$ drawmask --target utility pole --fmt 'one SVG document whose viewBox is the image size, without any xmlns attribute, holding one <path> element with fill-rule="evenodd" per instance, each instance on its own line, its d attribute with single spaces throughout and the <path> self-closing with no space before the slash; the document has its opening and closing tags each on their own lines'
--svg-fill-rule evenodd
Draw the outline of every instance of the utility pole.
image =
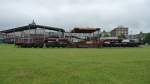
<svg viewBox="0 0 150 84">
<path fill-rule="evenodd" d="M 29 32 L 28 39 L 28 43 L 30 43 L 30 24 L 29 26 L 29 30 L 28 34 Z"/>
<path fill-rule="evenodd" d="M 15 36 L 16 38 L 15 33 L 15 29 L 13 29 L 14 33 L 14 44 L 16 43 L 16 39 Z"/>
<path fill-rule="evenodd" d="M 100 46 L 100 28 L 98 28 L 98 49 Z"/>
</svg>

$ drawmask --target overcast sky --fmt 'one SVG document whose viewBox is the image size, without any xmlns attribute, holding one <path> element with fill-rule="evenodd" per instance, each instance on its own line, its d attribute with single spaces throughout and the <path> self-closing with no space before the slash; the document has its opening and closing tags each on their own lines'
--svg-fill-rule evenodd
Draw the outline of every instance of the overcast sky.
<svg viewBox="0 0 150 84">
<path fill-rule="evenodd" d="M 9 29 L 15 27 L 27 25 L 27 24 L 31 23 L 33 19 L 34 19 L 37 24 L 45 25 L 63 28 L 68 30 L 73 28 L 74 27 L 101 27 L 106 30 L 108 31 L 119 25 L 123 25 L 128 27 L 130 28 L 130 32 L 132 31 L 135 33 L 142 31 L 145 32 L 150 32 L 150 0 L 0 0 L 0 30 Z"/>
</svg>

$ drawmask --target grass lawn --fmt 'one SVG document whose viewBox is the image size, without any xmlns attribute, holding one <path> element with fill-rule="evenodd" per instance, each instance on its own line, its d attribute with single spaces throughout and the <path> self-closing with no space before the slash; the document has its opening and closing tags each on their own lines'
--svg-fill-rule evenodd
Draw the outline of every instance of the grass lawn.
<svg viewBox="0 0 150 84">
<path fill-rule="evenodd" d="M 51 49 L 46 48 L 42 49 L 36 49 L 30 48 L 32 49 L 24 48 L 15 48 L 14 46 L 10 45 L 0 45 L 0 84 L 150 84 L 150 47 L 142 48 L 117 48 L 95 49 L 73 49 L 67 48 L 69 49 L 57 48 Z"/>
</svg>

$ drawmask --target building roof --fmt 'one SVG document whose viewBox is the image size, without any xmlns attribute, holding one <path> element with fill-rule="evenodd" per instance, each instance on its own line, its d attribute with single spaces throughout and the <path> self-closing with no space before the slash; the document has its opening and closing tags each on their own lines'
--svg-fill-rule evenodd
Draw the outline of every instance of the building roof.
<svg viewBox="0 0 150 84">
<path fill-rule="evenodd" d="M 65 30 L 60 28 L 53 27 L 40 25 L 32 24 L 31 24 L 24 26 L 10 29 L 6 30 L 0 31 L 2 33 L 9 33 L 18 32 L 26 30 L 39 28 L 51 30 L 62 32 L 65 32 Z"/>
<path fill-rule="evenodd" d="M 115 28 L 111 31 L 122 30 L 128 30 L 128 27 L 120 26 L 119 26 Z"/>
<path fill-rule="evenodd" d="M 100 30 L 100 28 L 75 28 L 70 32 L 73 33 L 93 33 Z"/>
</svg>

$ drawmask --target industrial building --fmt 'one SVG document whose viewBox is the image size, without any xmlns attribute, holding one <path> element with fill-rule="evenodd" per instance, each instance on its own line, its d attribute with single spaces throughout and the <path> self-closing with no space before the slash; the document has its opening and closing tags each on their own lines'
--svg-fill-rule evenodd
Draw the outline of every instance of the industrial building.
<svg viewBox="0 0 150 84">
<path fill-rule="evenodd" d="M 117 26 L 119 27 L 113 29 L 111 32 L 111 36 L 113 37 L 117 37 L 123 35 L 126 37 L 128 36 L 128 27 L 121 26 Z"/>
</svg>

